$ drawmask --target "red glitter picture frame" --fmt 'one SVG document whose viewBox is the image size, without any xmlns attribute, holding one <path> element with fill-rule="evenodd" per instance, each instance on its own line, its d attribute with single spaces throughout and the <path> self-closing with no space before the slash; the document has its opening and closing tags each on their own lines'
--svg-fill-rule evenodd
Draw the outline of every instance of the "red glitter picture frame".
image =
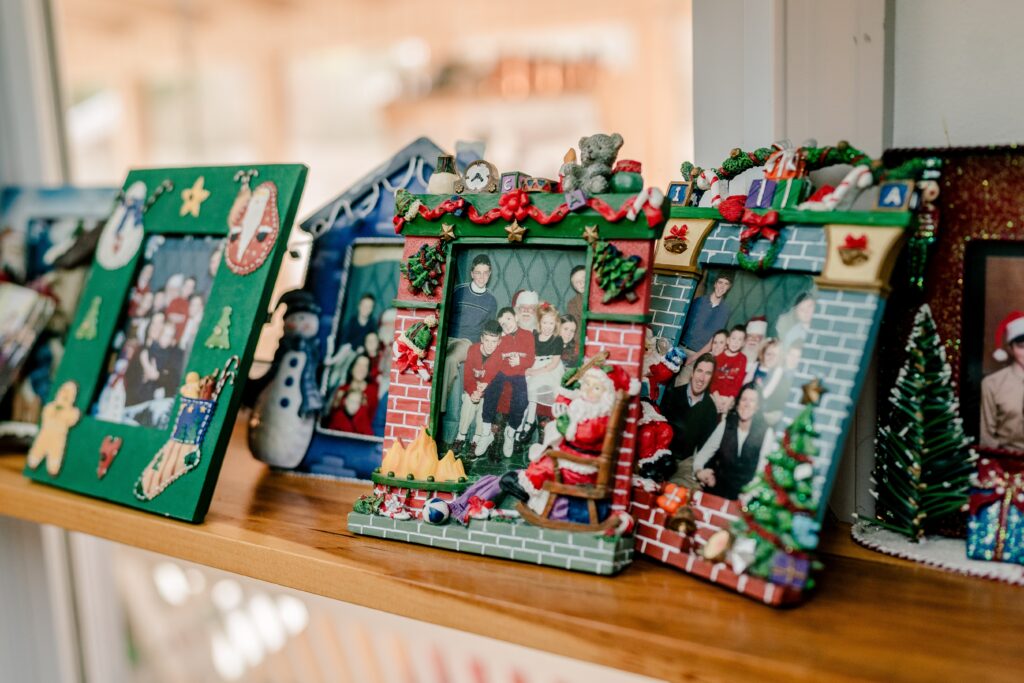
<svg viewBox="0 0 1024 683">
<path fill-rule="evenodd" d="M 940 335 L 944 341 L 948 359 L 962 400 L 964 395 L 960 380 L 964 376 L 965 358 L 963 353 L 965 264 L 968 243 L 980 240 L 999 242 L 1024 242 L 1024 145 L 895 149 L 885 152 L 884 161 L 888 167 L 914 157 L 933 156 L 942 160 L 941 192 L 936 202 L 939 218 L 934 244 L 930 246 L 923 277 L 923 289 L 911 284 L 910 266 L 906 258 L 902 259 L 892 278 L 893 286 L 886 312 L 878 349 L 878 404 L 884 406 L 904 356 L 904 346 L 913 322 L 913 313 L 923 302 L 930 305 Z M 988 451 L 998 456 L 1024 458 L 1024 453 L 1013 451 Z M 965 420 L 966 425 L 974 425 L 973 415 Z"/>
</svg>

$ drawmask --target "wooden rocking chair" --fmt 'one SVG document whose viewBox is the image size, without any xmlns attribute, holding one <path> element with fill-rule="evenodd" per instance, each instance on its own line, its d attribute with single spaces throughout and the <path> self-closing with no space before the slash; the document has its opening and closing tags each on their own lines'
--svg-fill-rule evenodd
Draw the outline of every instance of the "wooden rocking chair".
<svg viewBox="0 0 1024 683">
<path fill-rule="evenodd" d="M 535 526 L 572 531 L 592 531 L 599 532 L 616 526 L 619 522 L 618 518 L 610 513 L 604 521 L 599 521 L 597 502 L 609 497 L 613 488 L 611 484 L 617 463 L 622 431 L 626 416 L 630 398 L 625 391 L 617 391 L 600 455 L 596 458 L 581 456 L 564 452 L 555 448 L 549 448 L 542 457 L 549 457 L 553 460 L 555 480 L 544 483 L 542 488 L 550 493 L 543 512 L 539 515 L 522 502 L 517 503 L 517 509 L 523 519 Z M 549 518 L 556 496 L 568 496 L 586 500 L 589 523 L 554 520 Z M 560 460 L 597 467 L 597 477 L 594 485 L 574 485 L 562 483 L 559 465 Z M 601 354 L 577 370 L 576 378 L 594 364 L 604 362 L 607 356 Z"/>
</svg>

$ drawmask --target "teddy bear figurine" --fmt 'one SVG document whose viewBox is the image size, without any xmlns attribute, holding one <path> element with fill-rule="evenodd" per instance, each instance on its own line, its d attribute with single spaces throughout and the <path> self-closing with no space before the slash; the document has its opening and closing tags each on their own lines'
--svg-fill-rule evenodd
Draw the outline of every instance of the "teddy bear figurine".
<svg viewBox="0 0 1024 683">
<path fill-rule="evenodd" d="M 614 164 L 619 150 L 623 144 L 623 138 L 619 133 L 608 134 L 597 134 L 581 138 L 579 142 L 580 162 L 568 161 L 561 166 L 562 184 L 563 191 L 568 192 L 579 189 L 590 195 L 608 192 Z"/>
</svg>

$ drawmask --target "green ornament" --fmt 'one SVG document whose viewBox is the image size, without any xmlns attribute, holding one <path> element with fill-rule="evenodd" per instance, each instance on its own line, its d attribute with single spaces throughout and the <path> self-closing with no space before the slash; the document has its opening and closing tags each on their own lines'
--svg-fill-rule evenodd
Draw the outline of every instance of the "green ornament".
<svg viewBox="0 0 1024 683">
<path fill-rule="evenodd" d="M 94 340 L 97 335 L 97 329 L 99 312 L 102 300 L 98 295 L 91 300 L 89 307 L 86 312 L 74 335 L 75 339 L 80 340 Z"/>
<path fill-rule="evenodd" d="M 232 311 L 232 307 L 226 306 L 222 308 L 220 317 L 212 332 L 204 343 L 205 347 L 211 349 L 226 349 L 230 348 L 229 339 L 230 319 Z"/>
</svg>

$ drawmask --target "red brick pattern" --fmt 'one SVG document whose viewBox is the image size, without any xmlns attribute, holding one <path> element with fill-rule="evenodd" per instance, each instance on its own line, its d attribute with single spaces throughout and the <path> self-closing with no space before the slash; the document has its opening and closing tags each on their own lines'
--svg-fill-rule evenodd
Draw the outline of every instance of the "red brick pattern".
<svg viewBox="0 0 1024 683">
<path fill-rule="evenodd" d="M 645 330 L 645 326 L 634 323 L 591 322 L 587 323 L 585 351 L 585 357 L 590 358 L 601 352 L 609 353 L 609 363 L 620 366 L 631 378 L 640 378 Z M 638 399 L 634 399 L 631 403 L 626 423 L 622 433 L 618 464 L 616 468 L 612 508 L 615 512 L 628 510 L 631 495 L 635 440 L 640 410 Z"/>
<path fill-rule="evenodd" d="M 740 511 L 739 503 L 701 492 L 694 492 L 690 503 L 697 513 L 697 531 L 691 539 L 665 528 L 666 513 L 656 505 L 657 493 L 634 488 L 630 512 L 636 521 L 635 534 L 635 549 L 639 552 L 684 571 L 771 605 L 779 605 L 797 600 L 801 593 L 771 583 L 756 577 L 737 574 L 724 562 L 713 563 L 699 556 L 699 549 L 715 531 L 728 527 L 737 517 Z"/>
<path fill-rule="evenodd" d="M 397 365 L 393 365 L 391 371 L 391 382 L 389 392 L 388 415 L 384 433 L 384 446 L 385 452 L 393 444 L 395 439 L 400 439 L 406 444 L 416 437 L 420 429 L 428 425 L 430 410 L 430 396 L 431 384 L 422 380 L 417 374 L 411 372 L 399 373 Z M 396 320 L 396 334 L 404 331 L 416 322 L 424 319 L 429 315 L 436 314 L 431 310 L 398 308 Z M 436 355 L 436 329 L 435 332 L 435 343 L 428 352 L 425 363 L 432 369 Z"/>
</svg>

